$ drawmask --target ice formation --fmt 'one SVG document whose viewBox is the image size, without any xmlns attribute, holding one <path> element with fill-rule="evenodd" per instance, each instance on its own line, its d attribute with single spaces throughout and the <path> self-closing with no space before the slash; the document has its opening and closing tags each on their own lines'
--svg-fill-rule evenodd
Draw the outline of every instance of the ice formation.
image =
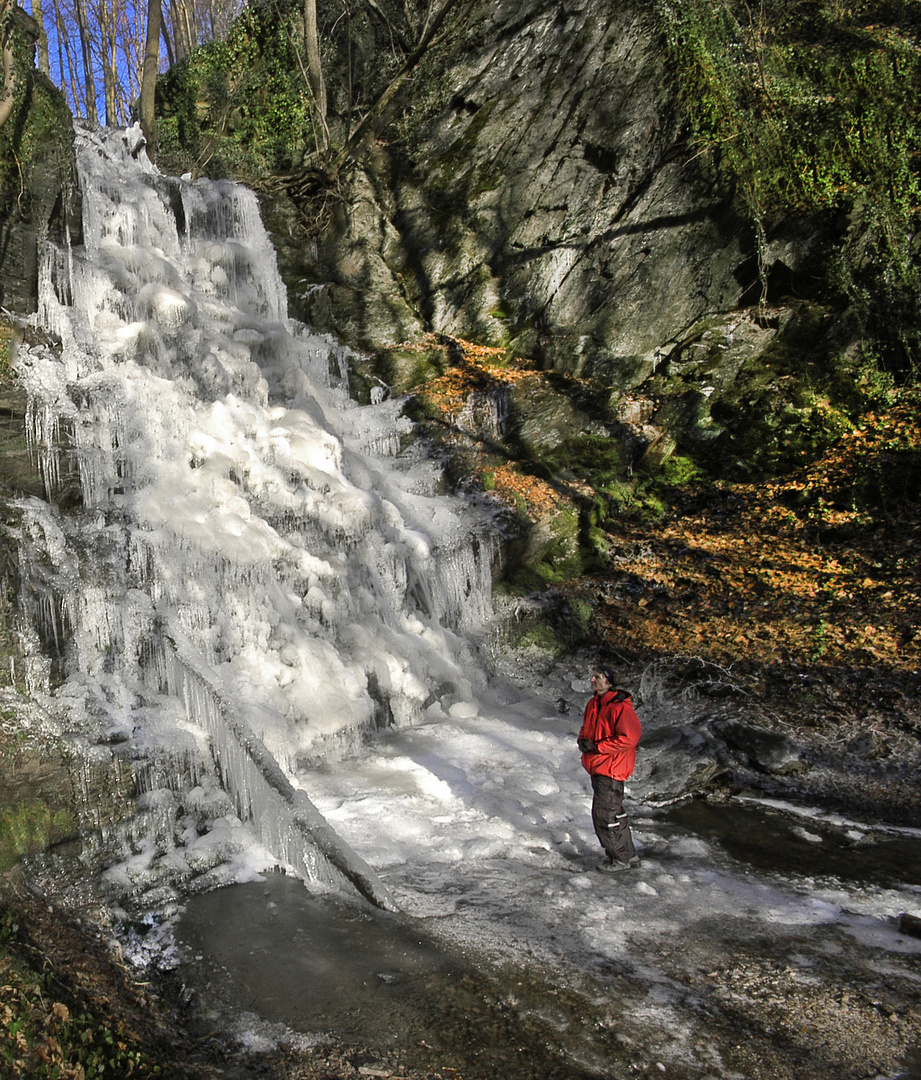
<svg viewBox="0 0 921 1080">
<path fill-rule="evenodd" d="M 360 407 L 348 397 L 348 351 L 287 317 L 286 295 L 253 193 L 235 183 L 164 178 L 147 160 L 137 129 L 105 132 L 82 125 L 76 132 L 84 231 L 81 245 L 47 246 L 37 323 L 61 341 L 61 348 L 22 347 L 16 366 L 30 397 L 30 433 L 52 499 L 21 502 L 24 624 L 32 628 L 28 680 L 35 694 L 54 693 L 56 712 L 67 711 L 70 730 L 128 742 L 132 755 L 146 757 L 147 805 L 174 817 L 188 796 L 156 797 L 155 792 L 198 790 L 213 758 L 240 818 L 254 821 L 266 848 L 311 880 L 324 880 L 334 840 L 292 777 L 299 765 L 349 752 L 374 725 L 405 725 L 468 703 L 476 692 L 471 636 L 488 616 L 494 542 L 482 512 L 436 493 L 432 465 L 397 452 L 408 427 L 397 403 L 378 393 L 372 406 Z M 79 497 L 60 496 L 79 481 Z"/>
</svg>

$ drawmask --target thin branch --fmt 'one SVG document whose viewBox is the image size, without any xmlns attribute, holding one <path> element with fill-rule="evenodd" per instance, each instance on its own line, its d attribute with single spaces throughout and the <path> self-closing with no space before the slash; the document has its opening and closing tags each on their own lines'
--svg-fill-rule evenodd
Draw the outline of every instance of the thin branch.
<svg viewBox="0 0 921 1080">
<path fill-rule="evenodd" d="M 361 120 L 332 163 L 331 169 L 334 174 L 339 171 L 356 150 L 372 127 L 390 104 L 403 84 L 425 54 L 451 9 L 462 0 L 445 0 L 431 19 L 419 42 L 402 66 L 371 108 Z"/>
</svg>

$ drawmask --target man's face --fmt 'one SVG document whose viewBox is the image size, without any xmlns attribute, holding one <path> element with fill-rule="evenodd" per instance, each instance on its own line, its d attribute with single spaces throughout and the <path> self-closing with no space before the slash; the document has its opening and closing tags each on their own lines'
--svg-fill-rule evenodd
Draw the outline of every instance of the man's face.
<svg viewBox="0 0 921 1080">
<path fill-rule="evenodd" d="M 591 683 L 592 689 L 595 694 L 602 694 L 612 687 L 606 676 L 602 673 L 598 671 L 594 671 L 591 677 Z"/>
</svg>

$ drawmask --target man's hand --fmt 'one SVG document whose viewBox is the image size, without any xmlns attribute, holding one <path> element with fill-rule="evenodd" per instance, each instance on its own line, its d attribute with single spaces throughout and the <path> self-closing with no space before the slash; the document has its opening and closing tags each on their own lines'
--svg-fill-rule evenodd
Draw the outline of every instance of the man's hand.
<svg viewBox="0 0 921 1080">
<path fill-rule="evenodd" d="M 594 753 L 597 749 L 597 745 L 593 740 L 586 738 L 579 738 L 577 744 L 581 753 Z"/>
</svg>

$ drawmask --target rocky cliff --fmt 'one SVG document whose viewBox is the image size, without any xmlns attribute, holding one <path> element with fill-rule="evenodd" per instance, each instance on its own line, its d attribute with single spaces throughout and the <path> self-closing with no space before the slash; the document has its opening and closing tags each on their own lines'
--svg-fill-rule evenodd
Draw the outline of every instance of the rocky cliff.
<svg viewBox="0 0 921 1080">
<path fill-rule="evenodd" d="M 860 378 L 858 332 L 844 310 L 826 305 L 823 261 L 848 226 L 847 215 L 791 214 L 763 221 L 759 247 L 754 224 L 726 184 L 687 144 L 686 113 L 653 7 L 642 3 L 503 1 L 474 4 L 446 48 L 432 58 L 400 100 L 402 110 L 335 185 L 294 199 L 275 192 L 266 208 L 298 316 L 372 354 L 371 373 L 401 393 L 445 372 L 445 359 L 421 346 L 426 332 L 505 349 L 503 361 L 563 377 L 534 418 L 521 394 L 499 439 L 506 457 L 544 460 L 548 451 L 572 459 L 571 438 L 615 438 L 622 477 L 641 462 L 654 469 L 676 451 L 717 472 L 776 471 L 832 436 Z M 544 430 L 543 446 L 517 436 L 536 426 Z"/>
<path fill-rule="evenodd" d="M 310 257 L 298 260 L 310 279 L 325 285 L 302 299 L 307 320 L 335 327 L 372 350 L 404 340 L 417 327 L 511 348 L 545 367 L 630 388 L 652 373 L 663 350 L 702 315 L 734 308 L 753 283 L 752 232 L 683 152 L 677 94 L 654 23 L 643 4 L 504 2 L 477 6 L 462 47 L 452 49 L 436 88 L 426 86 L 405 144 L 379 146 Z"/>
</svg>

